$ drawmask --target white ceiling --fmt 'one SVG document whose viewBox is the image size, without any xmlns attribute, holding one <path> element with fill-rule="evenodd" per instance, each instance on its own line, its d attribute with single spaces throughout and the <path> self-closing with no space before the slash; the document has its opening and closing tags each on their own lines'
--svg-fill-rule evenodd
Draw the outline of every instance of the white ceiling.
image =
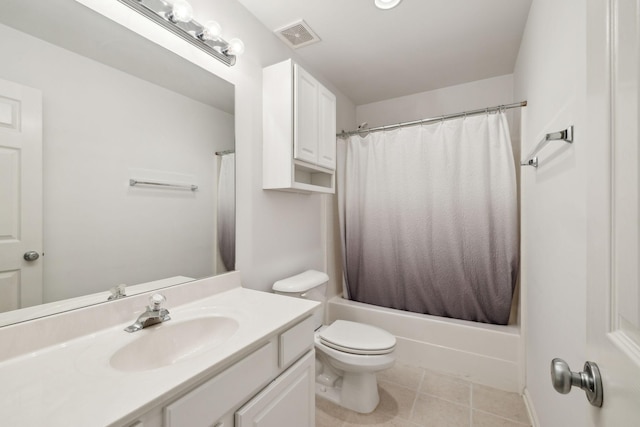
<svg viewBox="0 0 640 427">
<path fill-rule="evenodd" d="M 491 77 L 512 73 L 530 6 L 532 0 L 403 0 L 398 7 L 384 12 L 375 8 L 372 0 L 238 0 L 271 31 L 303 18 L 320 38 L 320 42 L 297 49 L 296 53 L 330 81 L 357 105 L 388 99 Z"/>
</svg>

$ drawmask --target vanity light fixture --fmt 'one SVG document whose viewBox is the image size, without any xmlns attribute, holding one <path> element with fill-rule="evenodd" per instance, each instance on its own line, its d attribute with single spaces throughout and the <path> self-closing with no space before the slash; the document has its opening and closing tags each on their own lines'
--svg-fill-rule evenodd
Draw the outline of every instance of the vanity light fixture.
<svg viewBox="0 0 640 427">
<path fill-rule="evenodd" d="M 228 43 L 228 44 L 227 48 L 223 50 L 223 54 L 224 53 L 231 55 L 241 55 L 244 51 L 245 47 L 243 42 L 240 39 L 236 38 L 232 38 Z"/>
<path fill-rule="evenodd" d="M 380 9 L 386 10 L 391 9 L 397 6 L 401 1 L 402 0 L 374 0 L 374 5 Z"/>
<path fill-rule="evenodd" d="M 193 19 L 193 7 L 185 0 L 117 0 L 155 22 L 179 37 L 204 51 L 229 66 L 233 66 L 236 62 L 236 57 L 244 52 L 244 45 L 241 40 L 234 38 L 227 42 L 221 37 L 222 31 L 221 27 L 216 21 L 208 21 L 203 25 Z"/>
<path fill-rule="evenodd" d="M 221 37 L 222 31 L 220 24 L 215 21 L 208 21 L 203 25 L 202 29 L 196 36 L 202 40 L 210 40 L 214 41 L 219 39 Z"/>
<path fill-rule="evenodd" d="M 193 9 L 191 5 L 186 1 L 182 0 L 175 0 L 171 6 L 171 10 L 166 16 L 168 20 L 174 23 L 182 22 L 185 23 L 192 21 L 193 17 Z"/>
</svg>

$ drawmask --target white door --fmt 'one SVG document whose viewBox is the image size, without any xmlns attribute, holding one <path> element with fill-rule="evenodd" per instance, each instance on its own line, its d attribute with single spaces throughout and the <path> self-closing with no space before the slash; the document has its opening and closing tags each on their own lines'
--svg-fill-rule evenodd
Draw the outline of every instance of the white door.
<svg viewBox="0 0 640 427">
<path fill-rule="evenodd" d="M 27 261 L 24 257 L 25 253 L 32 251 L 40 254 L 42 250 L 42 97 L 40 91 L 0 79 L 0 312 L 6 311 L 42 303 L 42 259 Z"/>
<path fill-rule="evenodd" d="M 588 128 L 585 133 L 589 145 L 588 150 L 589 162 L 587 208 L 588 263 L 587 312 L 587 357 L 598 364 L 603 382 L 603 404 L 601 408 L 591 408 L 589 418 L 591 426 L 606 427 L 640 426 L 640 255 L 639 244 L 640 196 L 639 169 L 640 165 L 639 132 L 640 69 L 638 65 L 640 55 L 639 2 L 626 0 L 588 0 L 588 108 Z"/>
</svg>

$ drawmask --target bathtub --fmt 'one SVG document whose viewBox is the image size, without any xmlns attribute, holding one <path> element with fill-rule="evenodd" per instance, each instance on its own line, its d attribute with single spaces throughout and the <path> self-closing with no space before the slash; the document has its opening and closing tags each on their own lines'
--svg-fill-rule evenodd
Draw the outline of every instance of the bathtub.
<svg viewBox="0 0 640 427">
<path fill-rule="evenodd" d="M 330 322 L 338 319 L 356 321 L 380 327 L 395 335 L 397 340 L 396 359 L 398 363 L 421 367 L 461 377 L 473 382 L 508 391 L 521 393 L 524 386 L 524 376 L 522 366 L 523 356 L 520 328 L 516 325 L 493 325 L 408 312 L 371 305 L 344 299 L 339 295 L 327 301 L 327 317 Z"/>
</svg>

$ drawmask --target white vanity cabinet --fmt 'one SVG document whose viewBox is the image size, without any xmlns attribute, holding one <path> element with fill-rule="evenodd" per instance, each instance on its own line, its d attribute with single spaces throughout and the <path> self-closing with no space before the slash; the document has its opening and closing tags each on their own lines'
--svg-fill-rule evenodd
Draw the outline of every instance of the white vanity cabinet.
<svg viewBox="0 0 640 427">
<path fill-rule="evenodd" d="M 293 191 L 331 193 L 335 193 L 336 139 L 336 97 L 309 73 L 291 60 L 282 62 L 263 69 L 263 188 Z"/>
<path fill-rule="evenodd" d="M 315 425 L 315 354 L 313 348 L 313 323 L 311 317 L 299 323 L 271 338 L 245 357 L 186 392 L 177 399 L 138 418 L 124 426 L 149 427 L 234 427 L 280 427 L 289 425 L 303 427 Z"/>
</svg>

